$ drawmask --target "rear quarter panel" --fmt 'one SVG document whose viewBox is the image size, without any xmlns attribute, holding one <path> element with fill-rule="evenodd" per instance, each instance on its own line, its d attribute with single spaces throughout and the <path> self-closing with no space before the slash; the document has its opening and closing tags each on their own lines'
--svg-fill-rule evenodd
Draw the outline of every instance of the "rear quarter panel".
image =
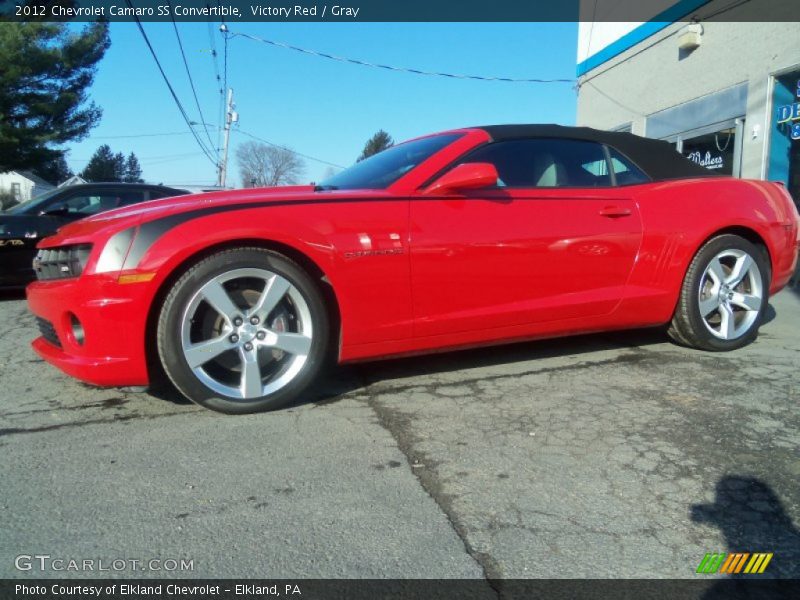
<svg viewBox="0 0 800 600">
<path fill-rule="evenodd" d="M 773 183 L 729 178 L 679 180 L 639 186 L 634 195 L 639 207 L 644 232 L 640 252 L 630 278 L 626 298 L 619 310 L 650 315 L 654 324 L 668 322 L 674 311 L 685 273 L 695 254 L 705 242 L 719 232 L 746 229 L 759 237 L 766 245 L 772 270 L 771 294 L 777 291 L 788 281 L 787 269 L 792 261 L 787 224 L 791 222 L 791 216 Z"/>
</svg>

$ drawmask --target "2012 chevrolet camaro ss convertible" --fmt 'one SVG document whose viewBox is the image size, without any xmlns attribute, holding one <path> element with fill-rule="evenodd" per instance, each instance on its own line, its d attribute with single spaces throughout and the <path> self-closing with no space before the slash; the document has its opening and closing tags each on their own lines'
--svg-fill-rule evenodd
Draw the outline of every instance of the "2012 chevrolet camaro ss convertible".
<svg viewBox="0 0 800 600">
<path fill-rule="evenodd" d="M 299 397 L 329 359 L 343 362 L 596 331 L 668 325 L 668 334 L 680 344 L 713 351 L 733 350 L 755 339 L 770 296 L 785 286 L 796 266 L 798 247 L 798 212 L 781 184 L 719 177 L 682 157 L 669 144 L 628 134 L 546 125 L 505 125 L 454 130 L 404 142 L 359 163 L 318 185 L 230 191 L 152 201 L 74 222 L 41 242 L 34 266 L 39 278 L 26 291 L 42 335 L 32 343 L 38 354 L 70 375 L 100 386 L 146 386 L 162 369 L 184 396 L 205 407 L 229 414 L 275 409 Z"/>
</svg>

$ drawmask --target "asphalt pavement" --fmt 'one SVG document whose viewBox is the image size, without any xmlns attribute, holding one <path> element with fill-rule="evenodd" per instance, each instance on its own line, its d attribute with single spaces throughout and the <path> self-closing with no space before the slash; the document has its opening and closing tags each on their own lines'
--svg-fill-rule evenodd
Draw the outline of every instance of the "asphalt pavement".
<svg viewBox="0 0 800 600">
<path fill-rule="evenodd" d="M 623 332 L 544 341 L 339 368 L 300 404 L 274 413 L 239 417 L 220 416 L 185 402 L 174 392 L 149 393 L 87 387 L 38 360 L 28 345 L 37 332 L 21 296 L 7 293 L 0 300 L 0 454 L 0 577 L 93 577 L 430 578 L 692 578 L 706 552 L 774 552 L 768 574 L 800 577 L 800 415 L 800 293 L 788 289 L 773 298 L 769 319 L 756 343 L 733 353 L 711 354 L 675 346 L 659 331 Z M 127 561 L 120 571 L 61 570 L 17 558 L 45 554 L 56 560 Z M 191 561 L 192 570 L 150 570 L 149 559 Z"/>
</svg>

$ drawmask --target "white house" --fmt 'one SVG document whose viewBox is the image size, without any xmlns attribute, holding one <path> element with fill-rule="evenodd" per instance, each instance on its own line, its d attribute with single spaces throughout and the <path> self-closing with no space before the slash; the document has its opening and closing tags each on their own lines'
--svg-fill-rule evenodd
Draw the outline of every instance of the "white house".
<svg viewBox="0 0 800 600">
<path fill-rule="evenodd" d="M 51 190 L 55 189 L 55 186 L 28 171 L 8 171 L 10 172 L 0 173 L 0 193 L 8 193 L 13 196 L 17 202 L 21 202 Z"/>
</svg>

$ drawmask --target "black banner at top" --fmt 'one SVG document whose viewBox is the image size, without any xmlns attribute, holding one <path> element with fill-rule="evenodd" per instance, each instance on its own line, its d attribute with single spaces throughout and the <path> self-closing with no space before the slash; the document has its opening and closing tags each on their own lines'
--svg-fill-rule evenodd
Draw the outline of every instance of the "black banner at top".
<svg viewBox="0 0 800 600">
<path fill-rule="evenodd" d="M 715 20 L 720 21 L 800 21 L 800 3 L 795 0 L 342 0 L 341 4 L 321 0 L 0 0 L 0 21 L 71 21 L 86 22 L 102 20 L 113 21 L 203 21 L 235 23 L 242 22 L 552 22 L 598 21 L 621 22 Z"/>
</svg>

